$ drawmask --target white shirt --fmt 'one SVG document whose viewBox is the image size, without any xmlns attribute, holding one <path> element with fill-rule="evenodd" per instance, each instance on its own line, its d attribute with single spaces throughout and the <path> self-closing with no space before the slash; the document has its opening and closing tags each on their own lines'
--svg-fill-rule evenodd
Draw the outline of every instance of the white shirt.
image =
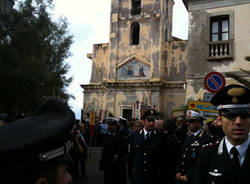
<svg viewBox="0 0 250 184">
<path fill-rule="evenodd" d="M 144 129 L 146 128 L 143 128 L 144 134 L 144 139 L 146 140 L 147 139 L 146 135 L 147 135 L 148 132 L 150 136 L 151 134 L 151 132 L 146 130 Z"/>
<path fill-rule="evenodd" d="M 236 149 L 237 149 L 239 153 L 238 156 L 240 163 L 241 167 L 244 161 L 247 150 L 250 143 L 250 138 L 247 138 L 249 139 L 242 144 L 237 146 L 236 145 Z M 225 138 L 225 142 L 227 149 L 227 150 L 229 154 L 231 159 L 234 157 L 232 156 L 234 155 L 230 154 L 230 152 L 232 148 L 233 147 L 234 147 L 228 140 L 226 136 Z"/>
<path fill-rule="evenodd" d="M 200 129 L 192 134 L 194 135 L 195 136 L 196 136 L 200 133 L 202 129 Z"/>
</svg>

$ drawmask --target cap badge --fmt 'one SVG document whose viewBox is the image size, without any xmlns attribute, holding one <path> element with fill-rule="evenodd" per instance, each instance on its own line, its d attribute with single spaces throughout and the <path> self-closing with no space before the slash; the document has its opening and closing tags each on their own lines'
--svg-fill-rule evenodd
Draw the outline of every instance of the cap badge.
<svg viewBox="0 0 250 184">
<path fill-rule="evenodd" d="M 153 110 L 152 111 L 151 109 L 150 114 L 153 115 Z"/>
<path fill-rule="evenodd" d="M 232 101 L 233 103 L 237 103 L 238 102 L 238 98 L 236 97 L 243 95 L 245 93 L 245 89 L 243 88 L 231 88 L 233 89 L 229 89 L 227 93 L 229 94 L 227 95 L 233 96 Z"/>
</svg>

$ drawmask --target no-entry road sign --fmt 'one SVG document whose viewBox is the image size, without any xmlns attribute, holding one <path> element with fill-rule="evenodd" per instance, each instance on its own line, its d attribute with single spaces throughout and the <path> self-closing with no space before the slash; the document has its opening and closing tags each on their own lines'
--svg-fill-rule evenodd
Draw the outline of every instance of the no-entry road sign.
<svg viewBox="0 0 250 184">
<path fill-rule="evenodd" d="M 204 80 L 204 83 L 206 88 L 209 92 L 216 93 L 222 89 L 225 85 L 225 79 L 221 73 L 215 72 L 211 72 L 207 74 Z"/>
</svg>

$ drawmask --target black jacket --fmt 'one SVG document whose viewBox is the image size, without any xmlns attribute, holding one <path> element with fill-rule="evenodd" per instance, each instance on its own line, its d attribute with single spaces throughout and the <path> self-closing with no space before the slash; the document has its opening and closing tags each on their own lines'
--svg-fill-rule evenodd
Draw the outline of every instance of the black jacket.
<svg viewBox="0 0 250 184">
<path fill-rule="evenodd" d="M 100 161 L 99 165 L 99 169 L 104 171 L 104 183 L 107 184 L 117 184 L 117 183 L 121 184 L 125 184 L 126 182 L 127 175 L 126 174 L 126 160 L 128 148 L 126 143 L 125 143 L 123 138 L 119 133 L 115 132 L 109 132 L 109 133 L 105 135 L 104 142 L 104 144 Z"/>
<path fill-rule="evenodd" d="M 159 184 L 164 183 L 168 180 L 169 175 L 165 172 L 167 165 L 165 165 L 166 161 L 169 157 L 166 143 L 165 139 L 164 134 L 154 130 L 151 134 L 149 141 L 144 141 L 144 134 L 143 130 L 135 132 L 131 137 L 130 150 L 130 155 L 132 179 L 132 184 L 151 184 L 155 183 Z"/>
<path fill-rule="evenodd" d="M 179 159 L 178 160 L 176 169 L 176 173 L 180 172 L 183 174 L 181 175 L 186 175 L 189 181 L 190 181 L 193 175 L 194 166 L 196 161 L 198 157 L 199 152 L 202 146 L 213 141 L 211 137 L 204 131 L 206 130 L 201 130 L 201 132 L 197 135 L 196 136 L 190 135 L 186 136 L 182 149 L 182 152 Z"/>
<path fill-rule="evenodd" d="M 248 149 L 243 163 L 240 169 L 238 178 L 237 176 L 236 178 L 234 171 L 233 173 L 231 162 L 224 140 L 220 141 L 222 142 L 203 148 L 205 149 L 202 149 L 199 155 L 195 168 L 194 178 L 193 179 L 192 184 L 212 184 L 210 183 L 219 184 L 249 184 L 250 182 L 250 146 L 248 146 Z"/>
</svg>

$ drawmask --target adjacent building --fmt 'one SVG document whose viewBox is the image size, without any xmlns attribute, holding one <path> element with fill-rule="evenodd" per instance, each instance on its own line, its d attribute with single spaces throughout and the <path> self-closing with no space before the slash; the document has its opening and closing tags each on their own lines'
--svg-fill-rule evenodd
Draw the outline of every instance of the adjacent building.
<svg viewBox="0 0 250 184">
<path fill-rule="evenodd" d="M 249 88 L 250 80 L 250 62 L 246 60 L 250 53 L 250 26 L 249 22 L 250 14 L 250 0 L 202 0 L 183 0 L 184 3 L 189 13 L 189 30 L 188 47 L 187 84 L 186 98 L 196 100 L 204 101 L 204 94 L 208 93 L 204 85 L 204 77 L 210 72 L 220 72 L 225 78 L 226 84 L 237 83 L 241 83 L 247 85 Z"/>
</svg>

